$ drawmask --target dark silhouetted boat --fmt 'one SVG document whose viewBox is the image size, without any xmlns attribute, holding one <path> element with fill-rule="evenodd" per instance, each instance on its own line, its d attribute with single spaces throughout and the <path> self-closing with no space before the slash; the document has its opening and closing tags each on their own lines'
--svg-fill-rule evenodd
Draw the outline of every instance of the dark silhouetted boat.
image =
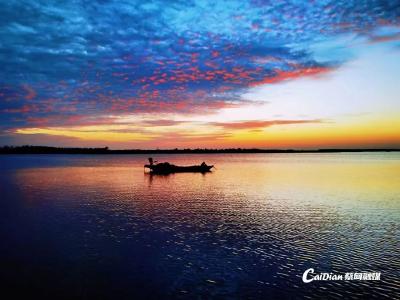
<svg viewBox="0 0 400 300">
<path fill-rule="evenodd" d="M 156 174 L 168 174 L 172 173 L 191 172 L 204 173 L 212 171 L 210 170 L 215 166 L 211 165 L 207 165 L 204 161 L 203 163 L 199 165 L 187 166 L 179 166 L 171 164 L 167 162 L 161 163 L 155 163 L 158 161 L 153 161 L 153 159 L 149 157 L 149 164 L 144 165 L 144 167 L 150 169 L 150 172 Z"/>
</svg>

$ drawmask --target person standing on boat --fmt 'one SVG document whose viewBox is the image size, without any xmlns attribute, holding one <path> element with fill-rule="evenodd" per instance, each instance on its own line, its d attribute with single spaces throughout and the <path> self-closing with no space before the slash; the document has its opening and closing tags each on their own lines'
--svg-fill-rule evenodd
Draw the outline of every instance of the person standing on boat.
<svg viewBox="0 0 400 300">
<path fill-rule="evenodd" d="M 157 163 L 157 161 L 153 161 L 153 158 L 151 157 L 148 158 L 150 165 L 153 165 L 153 163 Z"/>
</svg>

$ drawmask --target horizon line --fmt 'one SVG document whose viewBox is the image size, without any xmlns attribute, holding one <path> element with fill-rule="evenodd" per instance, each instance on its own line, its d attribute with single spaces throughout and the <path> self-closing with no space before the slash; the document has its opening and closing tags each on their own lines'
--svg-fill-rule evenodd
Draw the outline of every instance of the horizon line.
<svg viewBox="0 0 400 300">
<path fill-rule="evenodd" d="M 164 154 L 170 154 L 177 153 L 181 154 L 190 153 L 317 153 L 348 152 L 395 152 L 400 151 L 400 148 L 318 148 L 310 149 L 290 148 L 282 149 L 250 148 L 244 148 L 240 147 L 234 148 L 172 148 L 162 149 L 158 148 L 152 149 L 140 149 L 136 148 L 128 149 L 111 149 L 107 146 L 103 147 L 63 147 L 51 146 L 29 145 L 13 146 L 15 145 L 5 145 L 0 147 L 0 154 Z"/>
</svg>

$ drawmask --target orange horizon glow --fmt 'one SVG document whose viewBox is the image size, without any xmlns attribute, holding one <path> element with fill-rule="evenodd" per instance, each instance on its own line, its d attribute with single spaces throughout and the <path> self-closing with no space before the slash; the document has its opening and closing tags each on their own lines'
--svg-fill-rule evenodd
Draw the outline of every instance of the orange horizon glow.
<svg viewBox="0 0 400 300">
<path fill-rule="evenodd" d="M 281 123 L 277 122 L 265 123 L 249 123 L 248 122 L 229 124 L 227 128 L 221 128 L 213 123 L 206 123 L 202 124 L 186 122 L 181 125 L 162 127 L 153 126 L 152 130 L 141 133 L 129 132 L 129 128 L 135 127 L 122 125 L 80 126 L 61 128 L 28 128 L 20 129 L 16 132 L 21 135 L 42 135 L 73 138 L 73 145 L 92 146 L 106 145 L 112 148 L 235 148 L 293 148 L 297 149 L 324 148 L 392 148 L 400 147 L 400 119 L 374 120 L 368 118 L 362 122 L 337 123 L 333 122 L 301 122 L 291 124 L 287 121 Z"/>
</svg>

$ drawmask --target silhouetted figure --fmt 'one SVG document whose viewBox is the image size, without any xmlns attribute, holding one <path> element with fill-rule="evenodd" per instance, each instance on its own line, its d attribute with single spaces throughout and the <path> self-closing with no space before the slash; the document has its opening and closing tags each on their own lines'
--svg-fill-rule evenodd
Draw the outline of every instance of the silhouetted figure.
<svg viewBox="0 0 400 300">
<path fill-rule="evenodd" d="M 205 162 L 202 162 L 201 166 L 204 167 L 206 167 L 207 166 Z"/>
<path fill-rule="evenodd" d="M 148 158 L 150 165 L 152 165 L 158 163 L 158 161 L 154 160 L 154 162 L 152 157 L 150 157 Z"/>
</svg>

